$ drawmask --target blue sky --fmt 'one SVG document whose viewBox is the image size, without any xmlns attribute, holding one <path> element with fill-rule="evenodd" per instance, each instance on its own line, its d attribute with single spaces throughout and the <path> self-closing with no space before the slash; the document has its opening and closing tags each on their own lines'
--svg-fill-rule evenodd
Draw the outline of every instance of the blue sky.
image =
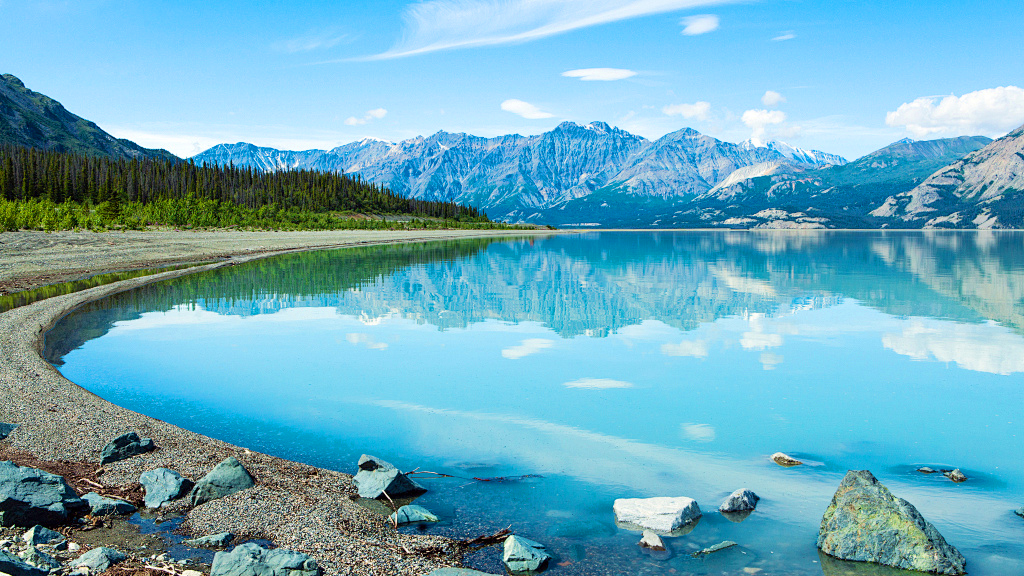
<svg viewBox="0 0 1024 576">
<path fill-rule="evenodd" d="M 220 142 L 244 141 L 287 149 L 325 148 L 367 137 L 396 140 L 443 130 L 486 136 L 541 133 L 566 120 L 583 123 L 600 120 L 652 139 L 687 126 L 724 140 L 774 139 L 855 158 L 905 136 L 923 139 L 968 134 L 1001 135 L 1024 121 L 1024 43 L 1020 40 L 1024 11 L 1019 1 L 940 2 L 928 1 L 889 2 L 765 0 L 741 2 L 682 0 L 406 0 L 280 2 L 124 0 L 0 0 L 1 73 L 9 73 L 116 135 L 188 156 Z"/>
</svg>

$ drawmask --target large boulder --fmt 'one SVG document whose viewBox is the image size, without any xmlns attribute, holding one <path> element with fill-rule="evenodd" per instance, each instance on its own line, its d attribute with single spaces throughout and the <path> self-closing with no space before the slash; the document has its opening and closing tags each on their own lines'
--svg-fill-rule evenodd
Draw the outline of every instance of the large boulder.
<svg viewBox="0 0 1024 576">
<path fill-rule="evenodd" d="M 97 547 L 83 554 L 71 564 L 74 567 L 85 567 L 93 574 L 105 571 L 114 565 L 127 559 L 127 556 L 115 549 L 107 547 Z"/>
<path fill-rule="evenodd" d="M 23 561 L 18 557 L 3 550 L 0 550 L 0 573 L 7 574 L 11 576 L 47 576 L 50 570 L 45 570 L 31 565 Z"/>
<path fill-rule="evenodd" d="M 132 504 L 123 500 L 105 497 L 95 492 L 91 492 L 81 497 L 89 504 L 92 516 L 113 515 L 126 515 L 134 512 L 138 509 Z"/>
<path fill-rule="evenodd" d="M 305 554 L 282 549 L 267 550 L 254 543 L 247 543 L 238 546 L 229 552 L 218 552 L 215 556 L 212 564 L 210 576 L 318 576 L 320 570 L 316 560 Z"/>
<path fill-rule="evenodd" d="M 197 482 L 191 492 L 190 497 L 193 506 L 197 506 L 209 501 L 219 498 L 253 487 L 255 483 L 254 479 L 236 458 L 229 457 L 217 465 L 206 475 Z"/>
<path fill-rule="evenodd" d="M 895 496 L 868 471 L 848 471 L 840 484 L 822 519 L 817 542 L 817 547 L 830 556 L 846 560 L 869 562 L 909 570 L 948 575 L 965 575 L 966 560 L 956 548 L 948 544 L 932 524 L 925 520 L 912 504 Z"/>
<path fill-rule="evenodd" d="M 360 497 L 373 499 L 382 497 L 385 493 L 392 498 L 418 496 L 428 491 L 414 481 L 410 479 L 393 465 L 376 457 L 363 454 L 358 463 L 358 470 L 353 480 Z"/>
<path fill-rule="evenodd" d="M 655 497 L 650 498 L 618 499 L 614 501 L 613 508 L 617 522 L 624 523 L 664 533 L 672 532 L 696 521 L 703 515 L 695 500 L 687 497 Z"/>
<path fill-rule="evenodd" d="M 194 487 L 194 483 L 190 480 L 181 476 L 178 472 L 165 468 L 158 468 L 141 473 L 139 481 L 145 489 L 144 503 L 147 508 L 159 508 L 165 504 L 184 496 Z"/>
<path fill-rule="evenodd" d="M 546 551 L 544 545 L 516 535 L 510 535 L 505 539 L 502 558 L 509 571 L 514 573 L 523 572 L 533 572 L 543 570 L 546 566 L 551 557 Z"/>
<path fill-rule="evenodd" d="M 757 502 L 761 499 L 754 492 L 748 489 L 740 489 L 733 492 L 719 507 L 719 511 L 725 513 L 730 513 L 751 511 L 755 509 Z"/>
<path fill-rule="evenodd" d="M 60 533 L 42 526 L 37 525 L 24 533 L 22 537 L 26 544 L 31 547 L 42 544 L 49 544 L 66 540 L 66 538 Z"/>
<path fill-rule="evenodd" d="M 89 507 L 66 482 L 63 477 L 33 468 L 19 466 L 10 461 L 0 461 L 0 526 L 11 526 L 56 525 L 85 514 L 89 511 Z"/>
<path fill-rule="evenodd" d="M 140 438 L 138 434 L 134 432 L 129 432 L 118 437 L 109 442 L 102 450 L 100 463 L 105 464 L 123 460 L 144 453 L 154 450 L 156 447 L 152 439 L 146 438 Z"/>
<path fill-rule="evenodd" d="M 14 424 L 0 423 L 0 440 L 7 438 L 14 429 L 18 426 Z"/>
<path fill-rule="evenodd" d="M 416 505 L 406 505 L 401 507 L 388 518 L 394 523 L 399 525 L 404 524 L 428 522 L 438 522 L 439 518 L 424 507 Z"/>
</svg>

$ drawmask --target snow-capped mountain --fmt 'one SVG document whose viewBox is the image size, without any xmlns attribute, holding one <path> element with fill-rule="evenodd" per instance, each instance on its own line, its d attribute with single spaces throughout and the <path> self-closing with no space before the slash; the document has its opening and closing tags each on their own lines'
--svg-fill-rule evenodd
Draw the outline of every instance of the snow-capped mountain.
<svg viewBox="0 0 1024 576">
<path fill-rule="evenodd" d="M 792 146 L 784 142 L 774 140 L 763 143 L 748 139 L 740 144 L 746 149 L 766 148 L 774 151 L 798 165 L 811 168 L 818 168 L 828 165 L 840 166 L 846 164 L 848 160 L 841 156 L 815 150 L 809 150 Z"/>
</svg>

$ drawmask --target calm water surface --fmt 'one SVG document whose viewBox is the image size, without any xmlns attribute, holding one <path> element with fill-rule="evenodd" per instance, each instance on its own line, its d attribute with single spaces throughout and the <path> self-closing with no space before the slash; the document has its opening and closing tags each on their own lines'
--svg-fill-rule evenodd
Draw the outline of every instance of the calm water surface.
<svg viewBox="0 0 1024 576">
<path fill-rule="evenodd" d="M 814 544 L 821 516 L 846 469 L 869 469 L 897 495 L 911 501 L 967 558 L 972 576 L 1024 575 L 1024 521 L 1012 513 L 1024 500 L 1024 233 L 907 233 L 607 232 L 529 240 L 478 240 L 294 254 L 177 279 L 113 297 L 69 315 L 47 335 L 47 354 L 70 380 L 125 407 L 256 450 L 348 472 L 365 451 L 406 469 L 421 468 L 460 477 L 421 480 L 432 491 L 417 501 L 444 517 L 425 531 L 467 538 L 506 527 L 547 544 L 556 557 L 550 574 L 889 574 L 819 557 Z M 616 497 L 685 496 L 696 498 L 706 515 L 690 534 L 669 539 L 670 557 L 655 557 L 637 548 L 638 534 L 615 527 L 611 508 Z M 715 511 L 725 496 L 743 486 L 763 497 L 755 513 L 738 524 Z M 920 466 L 959 468 L 970 478 L 963 485 L 913 471 Z M 493 547 L 469 558 L 474 567 L 498 573 L 500 553 Z M 700 560 L 689 554 L 726 538 L 741 545 Z M 783 469 L 767 459 L 778 450 L 805 460 L 810 465 Z M 478 482 L 472 477 L 541 476 L 508 482 Z"/>
</svg>

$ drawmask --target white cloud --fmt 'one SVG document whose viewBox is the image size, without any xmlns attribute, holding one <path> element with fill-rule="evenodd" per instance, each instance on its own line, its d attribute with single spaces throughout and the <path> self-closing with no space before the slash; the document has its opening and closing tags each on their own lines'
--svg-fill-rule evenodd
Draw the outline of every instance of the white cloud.
<svg viewBox="0 0 1024 576">
<path fill-rule="evenodd" d="M 891 333 L 883 335 L 882 342 L 885 348 L 919 361 L 935 360 L 941 362 L 952 362 L 965 369 L 1003 375 L 1024 372 L 1024 339 L 1004 328 L 993 323 L 976 325 L 944 321 L 917 319 L 910 322 L 901 333 Z"/>
<path fill-rule="evenodd" d="M 781 346 L 783 343 L 783 336 L 773 333 L 767 333 L 756 331 L 743 333 L 739 344 L 745 349 L 752 350 L 763 350 L 768 348 Z"/>
<path fill-rule="evenodd" d="M 272 45 L 273 49 L 281 52 L 292 53 L 306 52 L 323 49 L 327 49 L 335 46 L 342 42 L 347 38 L 347 34 L 339 34 L 333 31 L 319 34 L 313 34 L 305 36 L 277 42 Z"/>
<path fill-rule="evenodd" d="M 502 350 L 502 356 L 509 359 L 518 359 L 536 353 L 553 346 L 554 340 L 535 338 L 533 339 L 526 339 L 521 341 L 520 345 L 510 347 Z"/>
<path fill-rule="evenodd" d="M 760 357 L 760 361 L 764 370 L 774 370 L 777 365 L 781 364 L 784 360 L 783 356 L 767 352 L 763 352 Z"/>
<path fill-rule="evenodd" d="M 353 117 L 348 118 L 343 122 L 347 125 L 351 126 L 364 125 L 373 120 L 385 118 L 387 110 L 383 108 L 378 108 L 367 111 L 365 115 L 361 118 Z"/>
<path fill-rule="evenodd" d="M 786 31 L 777 36 L 772 38 L 772 41 L 778 42 L 781 41 L 785 41 L 790 40 L 796 38 L 795 32 L 791 31 Z"/>
<path fill-rule="evenodd" d="M 975 91 L 959 97 L 953 95 L 942 97 L 923 97 L 901 105 L 894 111 L 886 113 L 886 125 L 903 128 L 917 138 L 933 135 L 1001 135 L 1024 123 L 1024 89 L 1014 86 L 1007 86 Z"/>
<path fill-rule="evenodd" d="M 428 0 L 411 4 L 404 13 L 405 29 L 402 40 L 388 51 L 370 58 L 375 59 L 397 58 L 441 50 L 485 46 L 528 41 L 563 33 L 572 30 L 654 14 L 725 3 L 732 0 L 604 0 Z"/>
<path fill-rule="evenodd" d="M 689 119 L 706 120 L 710 111 L 711 106 L 709 102 L 699 101 L 692 104 L 685 103 L 673 105 L 668 105 L 662 108 L 663 113 L 670 116 L 678 115 L 684 118 Z"/>
<path fill-rule="evenodd" d="M 389 344 L 375 341 L 369 334 L 361 333 L 348 333 L 346 336 L 346 340 L 353 345 L 361 345 L 372 350 L 386 350 Z"/>
<path fill-rule="evenodd" d="M 638 73 L 628 69 L 606 68 L 588 68 L 586 69 L 579 69 L 566 71 L 561 74 L 564 77 L 578 78 L 584 81 L 614 81 L 629 78 L 636 75 Z"/>
<path fill-rule="evenodd" d="M 508 99 L 501 103 L 501 109 L 521 116 L 527 119 L 541 119 L 553 117 L 553 114 L 542 111 L 534 105 L 524 101 L 516 99 Z"/>
<path fill-rule="evenodd" d="M 771 90 L 767 90 L 761 99 L 762 103 L 766 106 L 770 106 L 774 107 L 781 103 L 786 103 L 786 98 L 779 93 Z"/>
<path fill-rule="evenodd" d="M 708 355 L 708 347 L 706 342 L 702 340 L 689 341 L 685 340 L 677 344 L 673 343 L 665 343 L 660 348 L 661 353 L 668 356 L 676 356 L 687 357 L 706 358 Z"/>
<path fill-rule="evenodd" d="M 761 144 L 766 134 L 767 128 L 770 125 L 780 124 L 785 121 L 786 117 L 785 113 L 777 110 L 752 109 L 744 112 L 741 118 L 743 123 L 752 129 L 751 140 L 756 144 Z"/>
<path fill-rule="evenodd" d="M 715 15 L 697 15 L 688 17 L 682 19 L 680 23 L 685 28 L 680 32 L 684 35 L 699 35 L 711 32 L 718 29 L 720 24 L 719 17 Z"/>
<path fill-rule="evenodd" d="M 631 388 L 635 386 L 632 383 L 618 380 L 597 378 L 580 378 L 582 379 L 564 383 L 563 386 L 570 388 L 597 389 L 614 389 Z"/>
<path fill-rule="evenodd" d="M 684 423 L 680 425 L 683 438 L 700 442 L 711 442 L 715 440 L 716 436 L 716 431 L 712 426 L 705 424 Z"/>
</svg>

